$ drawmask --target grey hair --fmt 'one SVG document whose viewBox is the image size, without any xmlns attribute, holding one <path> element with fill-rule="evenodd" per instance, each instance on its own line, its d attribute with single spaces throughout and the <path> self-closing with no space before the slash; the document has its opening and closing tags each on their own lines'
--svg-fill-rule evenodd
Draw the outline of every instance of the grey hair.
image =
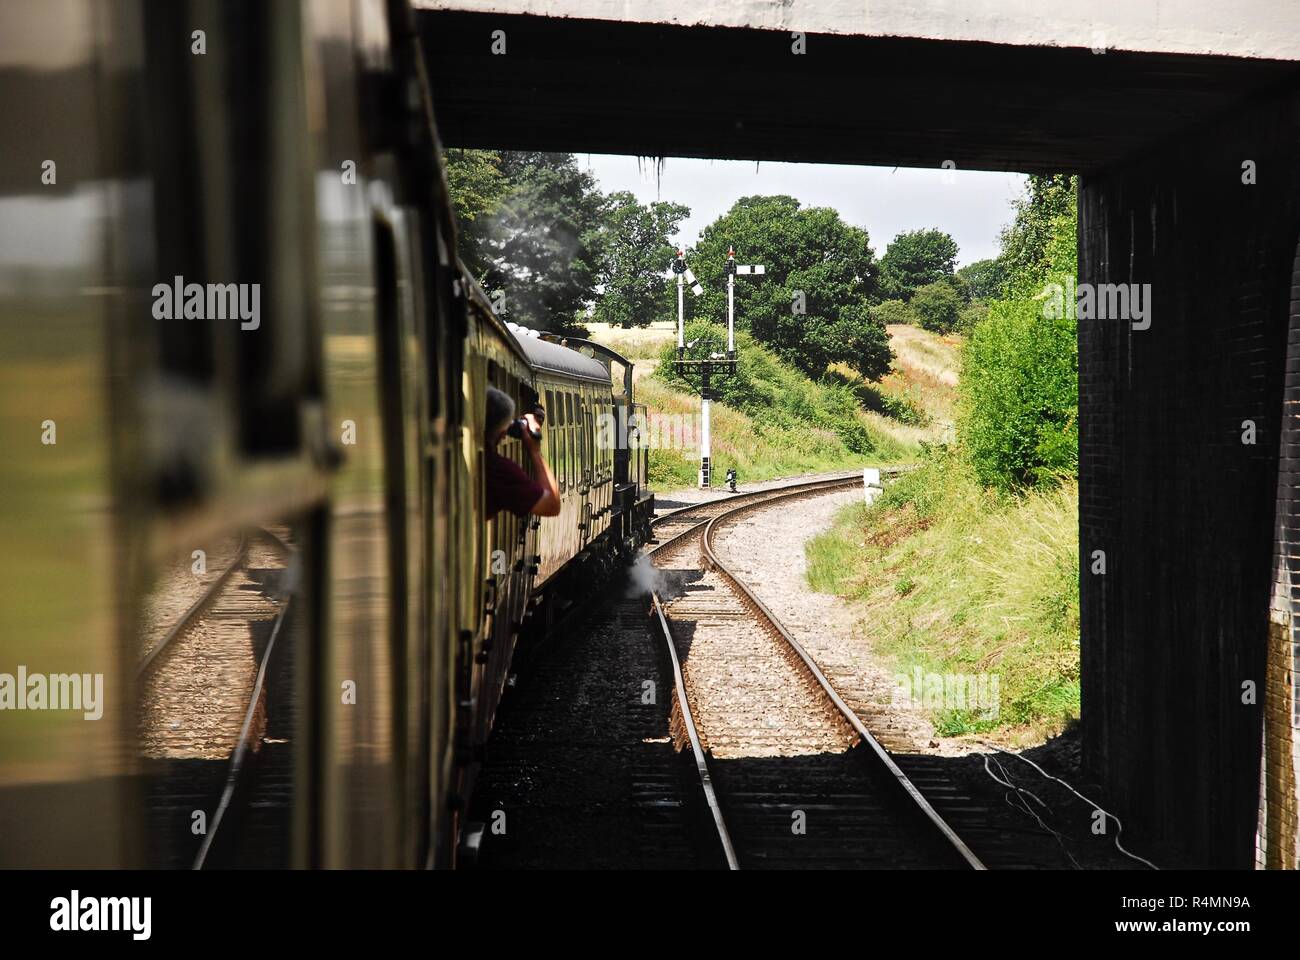
<svg viewBox="0 0 1300 960">
<path fill-rule="evenodd" d="M 509 395 L 494 387 L 488 386 L 487 394 L 485 430 L 486 438 L 490 441 L 495 440 L 496 436 L 507 427 L 510 421 L 514 418 L 515 404 L 513 399 Z"/>
</svg>

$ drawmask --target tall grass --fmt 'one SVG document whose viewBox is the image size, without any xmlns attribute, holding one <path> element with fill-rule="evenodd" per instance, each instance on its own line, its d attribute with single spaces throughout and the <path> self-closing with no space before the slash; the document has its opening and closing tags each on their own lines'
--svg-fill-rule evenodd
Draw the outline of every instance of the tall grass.
<svg viewBox="0 0 1300 960">
<path fill-rule="evenodd" d="M 933 718 L 941 734 L 999 731 L 1010 740 L 1040 739 L 1063 728 L 1079 712 L 1078 494 L 1075 480 L 1017 496 L 983 489 L 964 459 L 941 448 L 933 452 L 921 468 L 898 481 L 873 507 L 853 506 L 840 513 L 832 529 L 808 542 L 808 581 L 814 589 L 864 600 L 869 638 L 875 649 L 891 658 L 899 672 L 993 674 L 999 678 L 1000 705 L 996 718 L 971 710 L 939 710 Z"/>
</svg>

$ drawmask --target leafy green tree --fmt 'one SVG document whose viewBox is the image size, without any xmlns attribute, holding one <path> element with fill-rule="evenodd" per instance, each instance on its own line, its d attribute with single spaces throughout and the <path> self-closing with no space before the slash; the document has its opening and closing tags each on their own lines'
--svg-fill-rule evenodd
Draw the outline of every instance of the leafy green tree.
<svg viewBox="0 0 1300 960">
<path fill-rule="evenodd" d="M 958 320 L 956 330 L 963 333 L 969 333 L 989 315 L 989 306 L 983 302 L 975 301 L 962 308 Z"/>
<path fill-rule="evenodd" d="M 493 214 L 510 188 L 510 183 L 501 169 L 501 156 L 496 151 L 457 149 L 448 152 L 444 160 L 451 199 L 460 229 L 459 254 L 474 275 L 481 278 L 486 269 L 481 248 L 483 225 L 479 222 Z"/>
<path fill-rule="evenodd" d="M 676 253 L 670 239 L 690 212 L 687 206 L 659 201 L 642 206 L 631 192 L 618 192 L 608 196 L 601 228 L 601 266 L 598 280 L 603 289 L 593 307 L 593 320 L 622 327 L 642 326 L 654 319 L 674 316 L 675 300 L 670 288 L 676 285 L 663 274 Z"/>
<path fill-rule="evenodd" d="M 1032 175 L 1028 177 L 1026 195 L 1014 203 L 1015 215 L 1012 223 L 1002 231 L 998 267 L 1004 280 L 1002 295 L 1030 295 L 1039 292 L 1046 273 L 1053 267 L 1048 258 L 1048 245 L 1059 236 L 1059 228 L 1063 220 L 1077 221 L 1077 177 L 1057 173 L 1057 175 Z"/>
<path fill-rule="evenodd" d="M 919 287 L 913 295 L 909 305 L 911 309 L 918 317 L 922 328 L 939 333 L 948 333 L 956 328 L 960 310 L 963 306 L 961 298 L 954 286 L 945 279 Z"/>
<path fill-rule="evenodd" d="M 458 149 L 447 152 L 444 162 L 453 206 L 458 220 L 462 225 L 470 223 L 494 211 L 510 185 L 501 169 L 501 155 L 495 151 L 483 150 Z"/>
<path fill-rule="evenodd" d="M 956 277 L 965 283 L 968 301 L 986 302 L 1001 295 L 1004 279 L 1001 263 L 995 259 L 984 259 L 967 265 L 957 270 Z"/>
<path fill-rule="evenodd" d="M 1072 181 L 1067 178 L 1040 178 L 1017 208 L 1015 223 L 1004 234 L 1003 261 L 1014 265 L 1007 277 L 1007 296 L 990 304 L 988 316 L 976 324 L 964 348 L 960 393 L 959 435 L 978 478 L 988 486 L 1009 490 L 1051 483 L 1061 476 L 1078 473 L 1078 380 L 1077 325 L 1072 302 L 1062 317 L 1052 317 L 1035 296 L 1048 281 L 1064 285 L 1068 277 L 1077 277 L 1077 223 Z"/>
<path fill-rule="evenodd" d="M 574 155 L 537 152 L 505 152 L 500 155 L 500 172 L 510 185 L 490 215 L 476 217 L 466 228 L 480 261 L 470 265 L 507 320 L 542 329 L 567 329 L 583 306 L 594 299 L 596 282 L 601 266 L 601 227 L 606 204 L 592 176 L 579 168 Z"/>
<path fill-rule="evenodd" d="M 888 297 L 908 301 L 919 287 L 951 277 L 955 268 L 958 246 L 951 236 L 937 229 L 901 232 L 889 246 L 881 260 L 881 275 L 884 294 Z"/>
<path fill-rule="evenodd" d="M 820 376 L 831 363 L 846 362 L 869 380 L 887 373 L 892 355 L 884 329 L 867 308 L 876 297 L 878 270 L 866 231 L 845 222 L 830 208 L 804 208 L 791 196 L 753 196 L 739 199 L 728 212 L 704 229 L 696 246 L 688 254 L 689 264 L 706 291 L 695 303 L 692 314 L 726 323 L 726 265 L 728 249 L 734 246 L 738 264 L 764 264 L 767 273 L 760 277 L 737 276 L 735 285 L 737 327 L 750 330 L 758 341 L 771 347 L 778 355 L 812 376 Z"/>
</svg>

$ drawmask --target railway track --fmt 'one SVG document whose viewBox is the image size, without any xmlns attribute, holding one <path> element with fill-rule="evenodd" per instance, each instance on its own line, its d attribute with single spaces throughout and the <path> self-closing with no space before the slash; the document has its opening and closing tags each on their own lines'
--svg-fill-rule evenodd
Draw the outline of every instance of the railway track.
<svg viewBox="0 0 1300 960">
<path fill-rule="evenodd" d="M 640 576 L 612 582 L 594 606 L 529 666 L 509 691 L 498 714 L 468 820 L 485 825 L 504 815 L 502 833 L 484 830 L 478 863 L 481 868 L 713 869 L 725 865 L 711 843 L 717 829 L 698 797 L 697 773 L 668 737 L 674 697 L 664 679 L 672 672 L 664 646 L 645 633 L 649 599 Z M 819 488 L 829 482 L 824 479 L 687 506 L 661 515 L 653 525 L 662 549 L 675 535 L 737 505 L 795 489 Z M 861 483 L 860 474 L 831 478 L 836 483 Z"/>
<path fill-rule="evenodd" d="M 241 538 L 234 557 L 143 655 L 137 671 L 154 715 L 145 721 L 150 730 L 153 820 L 162 857 L 173 866 L 206 867 L 216 865 L 285 866 L 292 795 L 292 733 L 296 712 L 291 679 L 279 665 L 290 628 L 298 553 L 283 535 L 262 527 Z M 203 830 L 195 830 L 195 813 L 203 813 Z M 179 703 L 182 715 L 163 724 L 164 716 L 175 716 Z"/>
<path fill-rule="evenodd" d="M 747 493 L 739 493 L 725 498 L 693 504 L 660 514 L 651 523 L 655 539 L 646 555 L 655 555 L 658 551 L 671 549 L 675 541 L 690 534 L 715 517 L 729 512 L 739 507 L 760 504 L 779 497 L 787 497 L 797 493 L 815 493 L 862 484 L 861 473 L 791 484 Z M 882 469 L 882 476 L 896 476 L 906 468 Z"/>
<path fill-rule="evenodd" d="M 753 592 L 722 563 L 713 549 L 713 535 L 727 522 L 755 510 L 861 484 L 859 476 L 802 484 L 687 508 L 663 516 L 655 527 L 660 542 L 649 554 L 665 581 L 653 596 L 653 616 L 672 664 L 676 694 L 671 730 L 679 746 L 691 745 L 703 803 L 707 806 L 720 852 L 729 867 L 890 867 L 984 869 L 984 865 L 940 815 L 838 693 L 808 653 Z"/>
</svg>

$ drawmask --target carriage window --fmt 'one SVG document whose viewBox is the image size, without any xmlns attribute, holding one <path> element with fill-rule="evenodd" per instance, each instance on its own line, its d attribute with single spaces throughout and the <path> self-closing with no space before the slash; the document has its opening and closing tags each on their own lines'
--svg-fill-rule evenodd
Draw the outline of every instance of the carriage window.
<svg viewBox="0 0 1300 960">
<path fill-rule="evenodd" d="M 594 451 L 592 407 L 589 402 L 583 405 L 583 422 L 584 442 L 583 446 L 584 456 L 584 472 L 589 471 L 594 472 Z"/>
<path fill-rule="evenodd" d="M 567 448 L 567 428 L 563 424 L 563 407 L 562 403 L 557 406 L 557 411 L 560 415 L 557 419 L 556 439 L 557 443 L 556 452 L 556 464 L 555 468 L 558 482 L 564 487 L 567 483 L 568 476 L 566 468 Z"/>
<path fill-rule="evenodd" d="M 579 484 L 582 480 L 582 462 L 585 458 L 586 452 L 586 437 L 582 436 L 585 432 L 582 428 L 582 395 L 574 393 L 573 398 L 573 434 L 577 441 L 573 448 L 573 472 L 577 477 Z"/>
<path fill-rule="evenodd" d="M 574 398 L 572 392 L 565 392 L 566 420 L 569 437 L 569 448 L 568 471 L 571 478 L 576 482 L 578 478 L 578 472 L 576 467 L 577 455 L 576 445 L 577 433 L 574 411 Z"/>
<path fill-rule="evenodd" d="M 557 433 L 554 420 L 555 414 L 554 391 L 549 389 L 545 393 L 546 398 L 545 403 L 546 420 L 544 430 L 546 441 L 546 457 L 554 473 L 558 468 L 555 447 Z"/>
</svg>

